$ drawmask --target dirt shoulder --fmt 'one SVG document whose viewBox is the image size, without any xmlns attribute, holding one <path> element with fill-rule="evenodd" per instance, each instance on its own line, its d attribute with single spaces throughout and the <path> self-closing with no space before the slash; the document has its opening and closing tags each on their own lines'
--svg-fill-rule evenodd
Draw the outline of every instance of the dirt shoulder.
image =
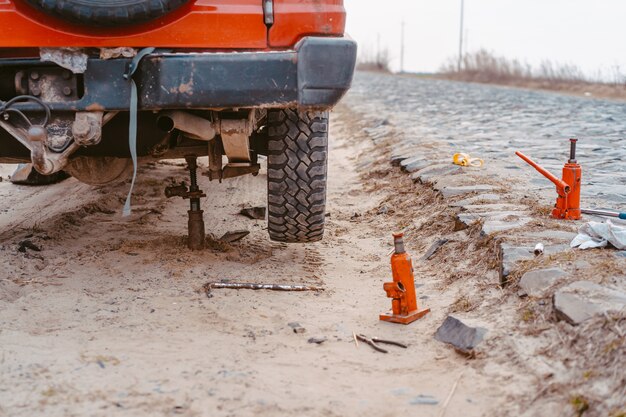
<svg viewBox="0 0 626 417">
<path fill-rule="evenodd" d="M 265 222 L 250 220 L 237 214 L 243 206 L 265 204 L 265 174 L 227 181 L 220 185 L 203 180 L 201 186 L 210 197 L 203 203 L 208 231 L 216 236 L 235 229 L 250 229 L 251 235 L 239 242 L 191 254 L 184 246 L 185 202 L 164 199 L 163 186 L 186 177 L 181 162 L 150 164 L 142 169 L 135 193 L 133 217 L 125 221 L 119 214 L 128 185 L 93 189 L 71 180 L 39 190 L 0 183 L 4 211 L 0 219 L 0 256 L 4 268 L 0 280 L 0 416 L 177 415 L 195 416 L 290 415 L 325 416 L 418 414 L 437 417 L 456 383 L 446 415 L 478 416 L 493 413 L 505 400 L 507 391 L 468 360 L 432 338 L 456 294 L 441 295 L 442 274 L 429 275 L 420 266 L 418 275 L 420 301 L 434 311 L 424 319 L 408 327 L 378 322 L 378 314 L 391 307 L 381 284 L 391 278 L 388 259 L 392 232 L 401 226 L 407 215 L 401 207 L 380 211 L 395 192 L 385 174 L 379 180 L 356 171 L 361 156 L 378 153 L 372 142 L 352 133 L 352 121 L 340 112 L 335 114 L 331 154 L 328 228 L 324 242 L 308 245 L 286 245 L 268 242 Z M 207 281 L 222 280 L 321 285 L 326 289 L 321 294 L 216 290 L 210 300 L 200 289 Z M 385 355 L 353 342 L 353 332 L 407 342 L 408 350 L 394 349 Z M 42 250 L 17 250 L 23 240 L 28 240 Z M 297 335 L 288 324 L 297 322 L 307 330 Z M 411 240 L 407 247 L 418 254 L 422 246 Z M 321 345 L 307 342 L 310 337 L 327 338 Z M 423 396 L 432 396 L 437 404 L 423 404 Z"/>
</svg>

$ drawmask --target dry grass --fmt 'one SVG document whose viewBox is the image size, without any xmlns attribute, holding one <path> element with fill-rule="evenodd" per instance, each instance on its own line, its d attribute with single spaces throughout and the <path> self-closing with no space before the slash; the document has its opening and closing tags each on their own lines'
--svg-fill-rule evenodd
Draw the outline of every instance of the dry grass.
<svg viewBox="0 0 626 417">
<path fill-rule="evenodd" d="M 588 76 L 578 67 L 570 64 L 556 64 L 550 61 L 544 61 L 537 67 L 533 67 L 529 64 L 518 60 L 496 55 L 484 49 L 464 55 L 460 72 L 456 58 L 451 59 L 441 67 L 439 74 L 442 78 L 462 81 L 506 85 L 528 88 L 549 90 L 591 96 L 611 98 L 626 99 L 626 76 L 622 75 L 618 68 L 612 69 L 612 73 L 608 75 L 599 74 L 595 79 Z"/>
<path fill-rule="evenodd" d="M 391 72 L 390 68 L 391 58 L 390 52 L 388 48 L 383 48 L 383 49 L 373 52 L 367 49 L 360 53 L 357 62 L 357 70 L 364 71 L 368 71 L 383 72 L 387 73 Z"/>
</svg>

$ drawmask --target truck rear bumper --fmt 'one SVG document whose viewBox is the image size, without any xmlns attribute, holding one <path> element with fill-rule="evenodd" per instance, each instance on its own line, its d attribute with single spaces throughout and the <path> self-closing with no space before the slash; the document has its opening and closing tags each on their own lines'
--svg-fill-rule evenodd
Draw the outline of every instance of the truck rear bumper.
<svg viewBox="0 0 626 417">
<path fill-rule="evenodd" d="M 272 108 L 290 107 L 327 108 L 337 103 L 351 85 L 356 59 L 356 43 L 348 38 L 304 37 L 293 50 L 285 51 L 186 53 L 172 53 L 156 51 L 142 60 L 134 77 L 139 90 L 139 110 L 182 109 L 255 108 L 261 107 Z M 53 111 L 128 111 L 131 91 L 130 83 L 122 77 L 129 65 L 130 59 L 89 59 L 86 72 L 81 78 L 83 96 L 74 100 L 48 103 Z M 55 65 L 34 59 L 0 60 L 0 74 L 10 67 L 27 71 L 36 67 L 49 67 Z M 28 110 L 29 104 L 23 104 L 21 108 Z"/>
</svg>

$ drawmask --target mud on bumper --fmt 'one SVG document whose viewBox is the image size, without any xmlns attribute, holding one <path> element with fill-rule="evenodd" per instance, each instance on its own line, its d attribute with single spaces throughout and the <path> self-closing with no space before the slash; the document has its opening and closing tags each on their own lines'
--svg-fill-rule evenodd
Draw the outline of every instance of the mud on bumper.
<svg viewBox="0 0 626 417">
<path fill-rule="evenodd" d="M 271 107 L 275 108 L 296 106 L 316 108 L 330 107 L 337 103 L 351 85 L 356 57 L 356 42 L 347 38 L 305 37 L 291 51 L 184 53 L 172 53 L 156 51 L 142 60 L 134 77 L 139 90 L 139 110 Z M 64 111 L 129 110 L 130 83 L 123 78 L 131 59 L 89 59 L 86 73 L 81 77 L 83 96 L 72 100 L 49 103 L 53 111 Z M 42 67 L 55 65 L 34 60 L 0 61 L 0 70 L 7 66 Z"/>
</svg>

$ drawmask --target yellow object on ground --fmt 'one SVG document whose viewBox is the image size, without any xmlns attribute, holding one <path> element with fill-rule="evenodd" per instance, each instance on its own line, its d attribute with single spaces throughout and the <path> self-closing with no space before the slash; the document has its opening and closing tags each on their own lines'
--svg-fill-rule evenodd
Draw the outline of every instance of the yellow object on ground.
<svg viewBox="0 0 626 417">
<path fill-rule="evenodd" d="M 453 163 L 457 165 L 464 166 L 478 167 L 482 167 L 484 163 L 483 159 L 477 158 L 471 158 L 470 154 L 461 153 L 457 153 L 453 155 Z"/>
</svg>

